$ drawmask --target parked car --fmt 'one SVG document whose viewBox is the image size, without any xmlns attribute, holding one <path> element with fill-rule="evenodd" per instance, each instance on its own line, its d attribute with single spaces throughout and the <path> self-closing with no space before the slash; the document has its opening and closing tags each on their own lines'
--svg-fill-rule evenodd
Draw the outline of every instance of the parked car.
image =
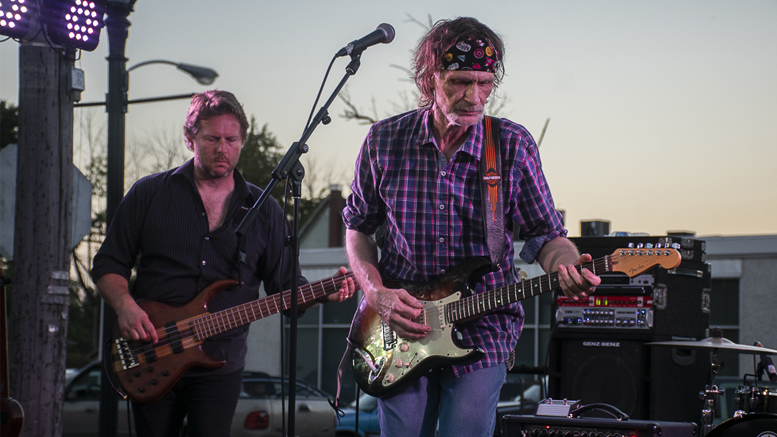
<svg viewBox="0 0 777 437">
<path fill-rule="evenodd" d="M 493 436 L 501 436 L 501 418 L 507 414 L 535 414 L 538 402 L 545 398 L 545 390 L 541 380 L 528 379 L 521 375 L 508 373 L 504 384 L 500 392 L 499 402 L 497 406 L 495 431 Z M 375 437 L 380 435 L 380 428 L 377 409 L 377 399 L 367 394 L 362 394 L 359 399 L 359 417 L 358 434 L 356 430 L 356 401 L 352 402 L 349 407 L 344 409 L 344 415 L 337 426 L 336 437 Z"/>
<path fill-rule="evenodd" d="M 232 437 L 282 437 L 284 420 L 282 416 L 281 389 L 283 383 L 284 393 L 288 396 L 288 382 L 259 372 L 244 372 L 243 377 L 243 386 L 238 403 L 231 430 Z M 63 417 L 63 437 L 83 437 L 98 436 L 100 385 L 103 375 L 100 362 L 94 362 L 82 369 L 66 383 Z M 333 437 L 335 433 L 336 416 L 328 401 L 329 395 L 301 381 L 297 381 L 296 397 L 295 430 L 297 435 L 315 437 Z M 127 406 L 128 402 L 119 400 L 117 437 L 129 437 Z M 184 428 L 183 436 L 189 435 Z"/>
</svg>

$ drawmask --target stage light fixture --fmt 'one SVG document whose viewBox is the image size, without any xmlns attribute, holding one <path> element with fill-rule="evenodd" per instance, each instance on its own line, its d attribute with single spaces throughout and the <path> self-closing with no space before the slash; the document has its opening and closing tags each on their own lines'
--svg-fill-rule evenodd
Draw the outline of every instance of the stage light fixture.
<svg viewBox="0 0 777 437">
<path fill-rule="evenodd" d="M 4 35 L 16 38 L 23 38 L 29 30 L 32 13 L 32 0 L 0 0 L 0 35 Z"/>
<path fill-rule="evenodd" d="M 48 36 L 53 43 L 68 47 L 91 51 L 98 47 L 101 28 L 104 27 L 105 6 L 102 1 L 86 0 L 50 0 L 45 20 L 46 27 Z"/>
</svg>

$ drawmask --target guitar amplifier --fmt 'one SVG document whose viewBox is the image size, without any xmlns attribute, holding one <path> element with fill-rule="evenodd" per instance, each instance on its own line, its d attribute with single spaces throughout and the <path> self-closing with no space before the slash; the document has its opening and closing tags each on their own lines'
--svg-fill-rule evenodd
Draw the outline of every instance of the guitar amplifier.
<svg viewBox="0 0 777 437">
<path fill-rule="evenodd" d="M 502 419 L 502 437 L 544 437 L 555 436 L 628 437 L 693 437 L 697 435 L 697 427 L 696 423 L 646 421 L 642 420 L 626 420 L 583 418 L 549 417 L 539 416 L 506 415 Z"/>
</svg>

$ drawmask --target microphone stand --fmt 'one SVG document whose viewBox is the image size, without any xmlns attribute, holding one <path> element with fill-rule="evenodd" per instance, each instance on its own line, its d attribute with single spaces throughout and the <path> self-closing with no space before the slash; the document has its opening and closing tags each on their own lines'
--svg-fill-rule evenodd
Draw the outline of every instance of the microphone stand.
<svg viewBox="0 0 777 437">
<path fill-rule="evenodd" d="M 240 239 L 255 220 L 258 213 L 258 209 L 266 200 L 279 181 L 290 177 L 292 183 L 293 211 L 293 223 L 287 243 L 292 251 L 292 262 L 291 266 L 292 276 L 290 309 L 289 358 L 289 401 L 288 436 L 295 436 L 296 373 L 297 351 L 298 290 L 297 277 L 297 271 L 299 263 L 299 199 L 301 195 L 301 183 L 304 177 L 304 168 L 299 161 L 300 157 L 309 150 L 306 142 L 320 123 L 327 125 L 332 120 L 328 113 L 328 108 L 342 89 L 350 76 L 355 75 L 360 65 L 360 58 L 361 52 L 350 54 L 351 61 L 346 68 L 346 73 L 331 95 L 305 129 L 299 141 L 293 143 L 272 173 L 272 178 L 262 194 L 249 210 L 235 232 Z M 244 262 L 246 255 L 241 248 L 240 259 Z"/>
</svg>

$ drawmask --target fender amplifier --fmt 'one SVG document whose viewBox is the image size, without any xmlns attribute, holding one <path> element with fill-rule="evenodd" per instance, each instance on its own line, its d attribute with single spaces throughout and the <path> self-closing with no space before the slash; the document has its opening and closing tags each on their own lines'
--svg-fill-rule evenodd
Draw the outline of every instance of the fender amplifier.
<svg viewBox="0 0 777 437">
<path fill-rule="evenodd" d="M 696 423 L 651 421 L 637 420 L 622 420 L 595 418 L 577 418 L 513 415 L 505 415 L 502 419 L 502 437 L 565 437 L 569 436 L 610 437 L 694 437 L 698 434 Z"/>
</svg>

